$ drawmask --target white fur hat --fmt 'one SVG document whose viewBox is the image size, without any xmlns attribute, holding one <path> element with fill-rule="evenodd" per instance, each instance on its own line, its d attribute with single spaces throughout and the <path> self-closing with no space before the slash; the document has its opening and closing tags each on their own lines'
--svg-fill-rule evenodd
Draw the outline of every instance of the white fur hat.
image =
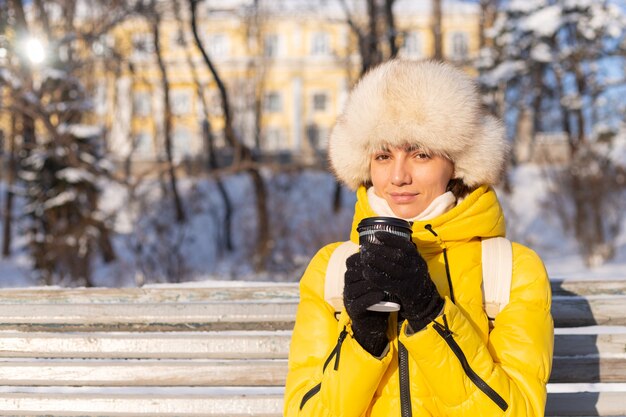
<svg viewBox="0 0 626 417">
<path fill-rule="evenodd" d="M 449 64 L 427 61 L 390 60 L 372 69 L 359 81 L 350 94 L 347 104 L 332 130 L 329 140 L 329 157 L 331 166 L 337 178 L 353 189 L 370 181 L 370 156 L 383 145 L 394 147 L 413 143 L 427 151 L 447 157 L 454 163 L 455 169 L 454 177 L 461 179 L 467 186 L 490 185 L 497 183 L 504 165 L 508 148 L 502 123 L 494 117 L 483 114 L 479 95 L 475 83 L 467 74 Z"/>
</svg>

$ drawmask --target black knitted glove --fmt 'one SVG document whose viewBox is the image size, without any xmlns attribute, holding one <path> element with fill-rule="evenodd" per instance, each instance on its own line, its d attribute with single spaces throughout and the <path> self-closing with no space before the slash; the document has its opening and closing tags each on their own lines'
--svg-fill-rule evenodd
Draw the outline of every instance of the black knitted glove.
<svg viewBox="0 0 626 417">
<path fill-rule="evenodd" d="M 343 290 L 344 305 L 352 321 L 352 328 L 354 337 L 363 348 L 372 355 L 378 357 L 382 354 L 388 343 L 387 332 L 389 313 L 376 312 L 367 310 L 368 307 L 383 300 L 384 294 L 382 290 L 374 285 L 371 281 L 364 279 L 363 268 L 360 258 L 360 254 L 356 253 L 348 258 L 346 262 L 347 270 L 345 274 L 344 291 Z"/>
<path fill-rule="evenodd" d="M 444 301 L 438 293 L 436 287 L 430 278 L 426 262 L 418 252 L 413 242 L 396 235 L 386 232 L 376 232 L 375 236 L 382 244 L 364 243 L 361 247 L 361 257 L 364 277 L 373 285 L 397 297 L 401 304 L 401 313 L 409 322 L 411 329 L 416 332 L 422 329 L 439 314 L 443 306 Z"/>
</svg>

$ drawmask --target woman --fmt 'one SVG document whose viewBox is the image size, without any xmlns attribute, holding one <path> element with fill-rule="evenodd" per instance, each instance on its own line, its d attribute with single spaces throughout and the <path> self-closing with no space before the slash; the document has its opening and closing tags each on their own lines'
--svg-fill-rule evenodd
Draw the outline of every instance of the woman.
<svg viewBox="0 0 626 417">
<path fill-rule="evenodd" d="M 386 232 L 376 232 L 383 245 L 363 244 L 357 253 L 347 258 L 343 298 L 344 308 L 337 317 L 333 307 L 324 301 L 324 282 L 327 263 L 338 243 L 326 246 L 314 256 L 300 283 L 300 300 L 291 344 L 285 396 L 285 416 L 525 416 L 543 416 L 553 348 L 553 325 L 550 313 L 550 285 L 542 262 L 532 250 L 513 243 L 513 270 L 509 303 L 497 316 L 492 331 L 483 307 L 481 253 L 481 239 L 505 235 L 504 217 L 492 186 L 499 179 L 507 153 L 502 125 L 496 119 L 482 114 L 476 88 L 469 76 L 447 64 L 393 60 L 377 67 L 365 75 L 353 91 L 329 139 L 329 158 L 336 177 L 358 193 L 350 240 L 358 242 L 356 227 L 364 217 L 393 216 L 412 221 L 412 243 Z M 385 291 L 400 299 L 401 311 L 390 313 L 372 312 L 366 307 L 382 299 Z"/>
</svg>

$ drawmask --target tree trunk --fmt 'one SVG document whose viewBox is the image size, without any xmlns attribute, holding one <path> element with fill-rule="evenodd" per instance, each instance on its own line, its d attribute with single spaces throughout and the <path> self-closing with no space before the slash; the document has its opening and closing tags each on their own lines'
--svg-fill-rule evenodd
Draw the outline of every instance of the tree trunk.
<svg viewBox="0 0 626 417">
<path fill-rule="evenodd" d="M 234 163 L 236 167 L 241 161 L 253 161 L 253 156 L 249 149 L 238 140 L 232 126 L 232 118 L 227 90 L 217 70 L 204 48 L 198 34 L 197 25 L 197 0 L 188 0 L 190 5 L 192 25 L 192 29 L 197 46 L 219 89 L 225 125 L 225 137 L 234 150 L 235 154 Z M 262 269 L 262 264 L 268 254 L 270 249 L 269 218 L 267 208 L 267 194 L 265 185 L 262 176 L 256 167 L 251 167 L 246 170 L 251 176 L 253 182 L 256 200 L 258 233 L 255 254 L 256 258 L 255 267 L 258 271 Z"/>
<path fill-rule="evenodd" d="M 209 69 L 220 93 L 223 114 L 225 123 L 224 132 L 226 140 L 233 149 L 235 153 L 235 164 L 236 164 L 249 156 L 244 148 L 235 135 L 232 125 L 232 118 L 228 94 L 226 87 L 213 63 L 204 48 L 198 34 L 197 23 L 197 5 L 200 0 L 188 0 L 190 5 L 192 24 L 192 29 L 196 44 L 202 55 L 205 63 Z"/>
<path fill-rule="evenodd" d="M 341 197 L 342 193 L 342 185 L 339 181 L 335 181 L 335 187 L 333 195 L 333 211 L 334 213 L 338 213 L 341 209 L 342 205 L 342 201 Z"/>
<path fill-rule="evenodd" d="M 497 16 L 499 5 L 499 0 L 480 0 L 479 34 L 479 48 L 481 49 L 487 46 L 493 46 L 493 43 L 487 38 L 486 33 L 487 30 L 493 27 L 493 25 Z"/>
<path fill-rule="evenodd" d="M 24 155 L 28 155 L 36 141 L 35 123 L 33 119 L 29 114 L 21 113 L 21 130 Z M 18 38 L 27 36 L 29 32 L 28 24 L 26 19 L 22 0 L 9 0 L 14 14 L 16 24 L 14 30 Z M 16 54 L 18 58 L 21 73 L 23 77 L 24 91 L 32 91 L 32 73 L 26 57 L 22 54 Z M 19 100 L 25 102 L 21 103 L 22 107 L 30 107 L 20 95 Z"/>
<path fill-rule="evenodd" d="M 364 67 L 366 72 L 370 68 L 375 66 L 381 62 L 382 58 L 379 50 L 378 27 L 378 12 L 376 2 L 376 0 L 367 0 L 368 22 L 368 31 L 366 35 L 365 54 L 367 57 L 367 63 Z"/>
<path fill-rule="evenodd" d="M 438 60 L 444 60 L 442 34 L 442 0 L 431 0 L 432 14 L 431 30 L 433 38 L 433 59 Z"/>
<path fill-rule="evenodd" d="M 3 217 L 3 233 L 2 254 L 4 258 L 8 258 L 11 254 L 11 242 L 13 226 L 13 220 L 12 216 L 13 212 L 13 206 L 14 194 L 13 189 L 16 171 L 17 169 L 15 150 L 15 139 L 17 126 L 16 119 L 16 114 L 11 114 L 11 121 L 9 141 L 9 158 L 7 170 L 6 185 L 6 196 Z"/>
<path fill-rule="evenodd" d="M 202 137 L 205 143 L 206 159 L 209 170 L 212 171 L 218 168 L 217 158 L 215 156 L 215 149 L 213 145 L 215 142 L 209 119 L 209 109 L 206 100 L 204 88 L 201 83 L 189 49 L 185 40 L 185 53 L 190 72 L 200 99 L 200 106 L 202 106 Z M 230 252 L 234 249 L 231 229 L 233 208 L 221 178 L 218 176 L 215 177 L 215 184 L 224 204 L 224 243 L 226 250 Z M 175 12 L 181 32 L 184 30 L 182 17 L 180 15 L 181 4 L 176 0 Z"/>
<path fill-rule="evenodd" d="M 393 11 L 393 5 L 396 0 L 385 0 L 385 17 L 387 32 L 387 36 L 390 53 L 390 58 L 395 58 L 399 51 L 397 44 L 397 33 Z"/>
<path fill-rule="evenodd" d="M 269 216 L 267 208 L 267 190 L 263 179 L 258 169 L 252 168 L 248 170 L 255 190 L 256 208 L 258 218 L 257 231 L 257 243 L 255 252 L 254 263 L 255 270 L 260 271 L 265 268 L 265 262 L 270 252 L 270 244 L 271 236 L 269 226 Z"/>
<path fill-rule="evenodd" d="M 368 25 L 366 30 L 361 29 L 354 19 L 348 6 L 346 0 L 339 0 L 346 16 L 346 20 L 349 27 L 357 38 L 358 49 L 361 60 L 361 68 L 359 78 L 365 74 L 369 69 L 377 64 L 376 56 L 378 55 L 378 43 L 376 26 L 377 16 L 377 12 L 375 0 L 367 0 Z"/>
<path fill-rule="evenodd" d="M 154 14 L 152 24 L 152 29 L 153 39 L 157 61 L 161 76 L 163 92 L 164 108 L 164 143 L 168 167 L 169 179 L 176 215 L 176 221 L 179 223 L 184 223 L 186 218 L 178 190 L 176 173 L 173 161 L 172 138 L 172 115 L 169 94 L 169 83 L 167 71 L 162 55 L 160 45 L 160 17 L 153 4 L 152 10 Z"/>
<path fill-rule="evenodd" d="M 224 245 L 227 251 L 234 251 L 234 246 L 232 240 L 232 228 L 233 206 L 223 182 L 219 176 L 216 176 L 215 180 L 218 191 L 222 199 L 224 206 Z M 218 170 L 218 164 L 215 155 L 215 151 L 213 146 L 214 140 L 209 125 L 208 119 L 203 120 L 203 136 L 207 145 L 208 161 L 210 171 Z"/>
</svg>

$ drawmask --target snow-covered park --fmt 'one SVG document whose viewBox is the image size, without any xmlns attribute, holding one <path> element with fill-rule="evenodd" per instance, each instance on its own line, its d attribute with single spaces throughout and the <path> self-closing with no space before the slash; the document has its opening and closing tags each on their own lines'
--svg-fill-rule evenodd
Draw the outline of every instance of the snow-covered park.
<svg viewBox="0 0 626 417">
<path fill-rule="evenodd" d="M 97 258 L 94 273 L 95 285 L 110 287 L 120 286 L 131 287 L 145 284 L 184 281 L 188 282 L 224 280 L 297 282 L 309 259 L 325 244 L 348 239 L 355 197 L 349 190 L 343 189 L 341 210 L 334 213 L 332 206 L 335 181 L 329 173 L 321 171 L 266 175 L 269 193 L 269 204 L 275 240 L 266 272 L 256 273 L 250 260 L 255 232 L 255 216 L 250 181 L 246 175 L 232 176 L 227 183 L 227 189 L 235 204 L 232 226 L 234 250 L 228 251 L 221 246 L 224 209 L 212 180 L 185 180 L 182 184 L 184 198 L 188 199 L 189 221 L 182 225 L 175 224 L 169 202 L 160 200 L 158 190 L 148 188 L 142 204 L 130 202 L 125 188 L 111 183 L 105 188 L 102 210 L 105 216 L 113 220 L 115 234 L 113 240 L 118 259 L 107 265 Z M 508 238 L 531 247 L 543 258 L 550 278 L 600 279 L 626 279 L 626 216 L 621 217 L 621 231 L 615 241 L 615 257 L 601 265 L 588 266 L 581 255 L 579 245 L 571 230 L 565 230 L 558 212 L 552 209 L 554 196 L 549 193 L 543 168 L 535 165 L 518 166 L 510 172 L 512 193 L 497 189 L 505 214 Z M 3 287 L 22 287 L 40 285 L 33 276 L 23 239 L 18 230 L 15 237 L 15 255 L 0 262 L 0 282 Z M 169 270 L 181 274 L 175 279 L 167 275 Z M 622 199 L 622 207 L 626 207 L 626 201 Z"/>
</svg>

